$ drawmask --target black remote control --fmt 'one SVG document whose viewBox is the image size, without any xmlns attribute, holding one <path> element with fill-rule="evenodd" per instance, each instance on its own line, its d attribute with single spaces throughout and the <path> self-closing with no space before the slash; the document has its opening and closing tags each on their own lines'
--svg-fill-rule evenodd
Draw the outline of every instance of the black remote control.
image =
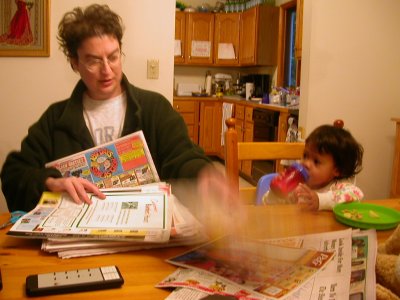
<svg viewBox="0 0 400 300">
<path fill-rule="evenodd" d="M 114 288 L 120 287 L 124 282 L 120 272 L 117 266 L 104 266 L 106 267 L 101 267 L 58 272 L 40 274 L 30 275 L 26 278 L 26 292 L 28 296 L 38 296 L 54 294 L 67 293 Z"/>
</svg>

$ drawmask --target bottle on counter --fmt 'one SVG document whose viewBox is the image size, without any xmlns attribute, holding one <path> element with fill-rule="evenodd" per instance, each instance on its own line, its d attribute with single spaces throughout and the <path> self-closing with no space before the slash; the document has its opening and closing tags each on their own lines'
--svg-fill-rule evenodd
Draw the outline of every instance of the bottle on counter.
<svg viewBox="0 0 400 300">
<path fill-rule="evenodd" d="M 212 92 L 211 93 L 212 79 L 211 72 L 209 71 L 206 72 L 205 85 L 205 93 L 209 96 L 210 96 Z"/>
<path fill-rule="evenodd" d="M 290 166 L 284 171 L 275 177 L 271 182 L 270 186 L 270 190 L 280 197 L 285 198 L 297 187 L 299 183 L 304 183 L 308 180 L 309 176 L 307 171 L 303 165 L 298 163 L 295 163 Z"/>
</svg>

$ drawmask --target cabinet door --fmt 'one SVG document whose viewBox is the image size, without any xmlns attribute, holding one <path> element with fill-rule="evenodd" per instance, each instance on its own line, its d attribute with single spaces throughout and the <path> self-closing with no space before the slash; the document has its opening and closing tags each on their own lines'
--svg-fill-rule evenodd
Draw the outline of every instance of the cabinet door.
<svg viewBox="0 0 400 300">
<path fill-rule="evenodd" d="M 200 105 L 200 140 L 199 144 L 204 150 L 206 154 L 211 155 L 220 155 L 222 149 L 221 145 L 222 123 L 222 103 L 215 101 L 202 101 Z"/>
<path fill-rule="evenodd" d="M 245 120 L 244 123 L 243 142 L 252 142 L 253 140 L 254 132 L 253 111 L 253 107 L 251 106 L 246 106 L 245 108 L 244 117 Z M 250 160 L 244 160 L 246 161 L 242 161 L 241 170 L 242 172 L 250 177 L 252 177 L 252 161 Z"/>
<path fill-rule="evenodd" d="M 242 13 L 240 24 L 240 41 L 239 64 L 244 66 L 249 65 L 254 65 L 275 66 L 277 62 L 278 28 L 279 28 L 279 8 L 269 5 L 258 5 Z"/>
<path fill-rule="evenodd" d="M 210 13 L 188 13 L 186 21 L 187 23 L 187 32 L 186 55 L 186 62 L 190 64 L 213 64 L 213 46 L 214 24 L 214 14 Z"/>
<path fill-rule="evenodd" d="M 177 11 L 175 17 L 175 41 L 179 40 L 180 42 L 180 48 L 181 54 L 179 55 L 175 55 L 174 58 L 174 62 L 178 64 L 180 63 L 184 63 L 185 61 L 185 44 L 186 36 L 185 38 L 186 30 L 185 13 L 181 11 Z"/>
<path fill-rule="evenodd" d="M 175 100 L 173 102 L 173 106 L 176 111 L 180 113 L 184 120 L 187 126 L 189 136 L 195 144 L 199 143 L 198 136 L 199 138 L 199 104 L 197 101 Z"/>
<path fill-rule="evenodd" d="M 238 65 L 239 61 L 238 57 L 239 51 L 239 29 L 240 13 L 230 13 L 226 14 L 218 13 L 215 16 L 215 24 L 214 47 L 214 63 L 221 66 L 228 65 Z M 222 57 L 222 53 L 219 52 L 220 44 L 231 44 L 233 47 L 235 57 L 231 59 L 226 59 Z"/>
<path fill-rule="evenodd" d="M 240 50 L 239 54 L 240 60 L 240 64 L 256 64 L 256 46 L 258 31 L 258 5 L 243 12 L 241 17 L 240 24 Z"/>
</svg>

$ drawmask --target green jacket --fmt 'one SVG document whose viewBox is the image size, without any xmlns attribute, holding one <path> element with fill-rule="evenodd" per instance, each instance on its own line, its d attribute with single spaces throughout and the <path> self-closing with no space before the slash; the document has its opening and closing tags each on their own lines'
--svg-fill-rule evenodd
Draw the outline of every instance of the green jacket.
<svg viewBox="0 0 400 300">
<path fill-rule="evenodd" d="M 7 157 L 1 171 L 2 188 L 10 211 L 19 209 L 28 211 L 35 207 L 45 187 L 44 183 L 47 177 L 61 177 L 61 173 L 53 168 L 45 168 L 45 163 L 94 147 L 94 143 L 84 120 L 82 102 L 83 94 L 86 88 L 83 82 L 79 81 L 72 93 L 70 98 L 50 105 L 38 121 L 29 128 L 28 134 L 21 143 L 21 150 L 12 152 Z M 210 162 L 201 149 L 191 141 L 188 135 L 186 126 L 181 116 L 173 109 L 171 104 L 160 94 L 135 87 L 129 83 L 125 75 L 122 80 L 122 84 L 127 95 L 127 109 L 122 134 L 123 136 L 142 129 L 161 180 L 165 181 L 171 179 L 197 177 L 198 171 Z"/>
</svg>

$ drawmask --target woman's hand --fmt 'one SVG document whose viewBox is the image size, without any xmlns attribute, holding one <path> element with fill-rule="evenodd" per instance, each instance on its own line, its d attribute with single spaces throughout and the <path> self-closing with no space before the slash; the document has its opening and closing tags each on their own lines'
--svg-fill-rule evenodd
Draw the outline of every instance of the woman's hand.
<svg viewBox="0 0 400 300">
<path fill-rule="evenodd" d="M 105 195 L 101 192 L 97 186 L 87 180 L 83 178 L 76 177 L 58 178 L 54 178 L 50 177 L 46 179 L 45 184 L 48 190 L 54 192 L 67 192 L 77 204 L 81 204 L 82 202 L 90 204 L 92 203 L 90 199 L 87 194 L 88 192 L 92 193 L 96 196 L 101 199 L 105 199 Z"/>
<path fill-rule="evenodd" d="M 318 210 L 319 206 L 319 198 L 317 193 L 309 188 L 307 185 L 300 183 L 296 188 L 293 194 L 295 198 L 296 202 L 305 208 L 311 210 Z"/>
</svg>

